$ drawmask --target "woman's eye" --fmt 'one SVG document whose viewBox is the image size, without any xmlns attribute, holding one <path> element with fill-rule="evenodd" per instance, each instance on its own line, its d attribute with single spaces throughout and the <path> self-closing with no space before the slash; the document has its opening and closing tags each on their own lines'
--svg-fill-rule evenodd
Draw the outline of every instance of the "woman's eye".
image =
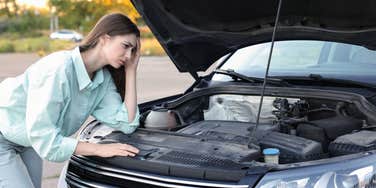
<svg viewBox="0 0 376 188">
<path fill-rule="evenodd" d="M 130 48 L 130 45 L 126 44 L 123 44 L 123 48 L 126 49 Z"/>
</svg>

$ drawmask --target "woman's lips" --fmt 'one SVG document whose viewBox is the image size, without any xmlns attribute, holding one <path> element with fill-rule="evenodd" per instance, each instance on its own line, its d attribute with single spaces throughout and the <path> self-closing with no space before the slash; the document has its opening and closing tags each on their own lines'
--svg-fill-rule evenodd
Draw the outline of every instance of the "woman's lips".
<svg viewBox="0 0 376 188">
<path fill-rule="evenodd" d="M 120 59 L 120 64 L 123 65 L 125 65 L 125 61 L 121 60 Z"/>
</svg>

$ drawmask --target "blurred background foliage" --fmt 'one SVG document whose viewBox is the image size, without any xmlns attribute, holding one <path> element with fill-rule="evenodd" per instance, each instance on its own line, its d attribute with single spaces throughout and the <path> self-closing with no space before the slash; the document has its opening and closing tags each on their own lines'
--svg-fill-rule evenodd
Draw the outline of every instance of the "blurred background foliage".
<svg viewBox="0 0 376 188">
<path fill-rule="evenodd" d="M 58 29 L 69 29 L 74 30 L 84 35 L 88 33 L 100 17 L 108 13 L 115 12 L 120 12 L 126 15 L 134 21 L 139 27 L 141 31 L 142 41 L 142 55 L 166 55 L 159 43 L 154 37 L 150 30 L 144 23 L 141 17 L 137 12 L 129 0 L 22 0 L 0 0 L 0 53 L 19 52 L 23 53 L 32 52 L 38 53 L 41 56 L 54 51 L 72 48 L 78 44 L 71 41 L 53 40 L 48 37 L 50 33 Z M 29 2 L 44 2 L 44 6 L 34 6 Z"/>
</svg>

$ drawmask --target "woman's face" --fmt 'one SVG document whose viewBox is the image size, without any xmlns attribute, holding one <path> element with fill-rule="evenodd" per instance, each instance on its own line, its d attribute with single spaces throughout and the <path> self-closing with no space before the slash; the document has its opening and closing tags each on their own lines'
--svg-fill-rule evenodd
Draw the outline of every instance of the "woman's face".
<svg viewBox="0 0 376 188">
<path fill-rule="evenodd" d="M 111 36 L 105 35 L 104 38 L 104 42 L 103 49 L 105 60 L 108 64 L 115 68 L 118 68 L 126 64 L 128 61 L 132 60 L 132 56 L 134 55 L 137 48 L 137 38 L 135 34 L 128 34 L 124 35 Z"/>
</svg>

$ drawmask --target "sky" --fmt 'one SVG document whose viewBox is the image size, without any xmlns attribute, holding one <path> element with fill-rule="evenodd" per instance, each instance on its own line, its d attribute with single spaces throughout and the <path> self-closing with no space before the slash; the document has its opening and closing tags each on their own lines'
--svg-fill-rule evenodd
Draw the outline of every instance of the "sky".
<svg viewBox="0 0 376 188">
<path fill-rule="evenodd" d="M 17 3 L 21 4 L 22 6 L 22 4 L 28 6 L 32 6 L 38 8 L 42 8 L 46 6 L 47 4 L 47 0 L 17 0 Z"/>
</svg>

